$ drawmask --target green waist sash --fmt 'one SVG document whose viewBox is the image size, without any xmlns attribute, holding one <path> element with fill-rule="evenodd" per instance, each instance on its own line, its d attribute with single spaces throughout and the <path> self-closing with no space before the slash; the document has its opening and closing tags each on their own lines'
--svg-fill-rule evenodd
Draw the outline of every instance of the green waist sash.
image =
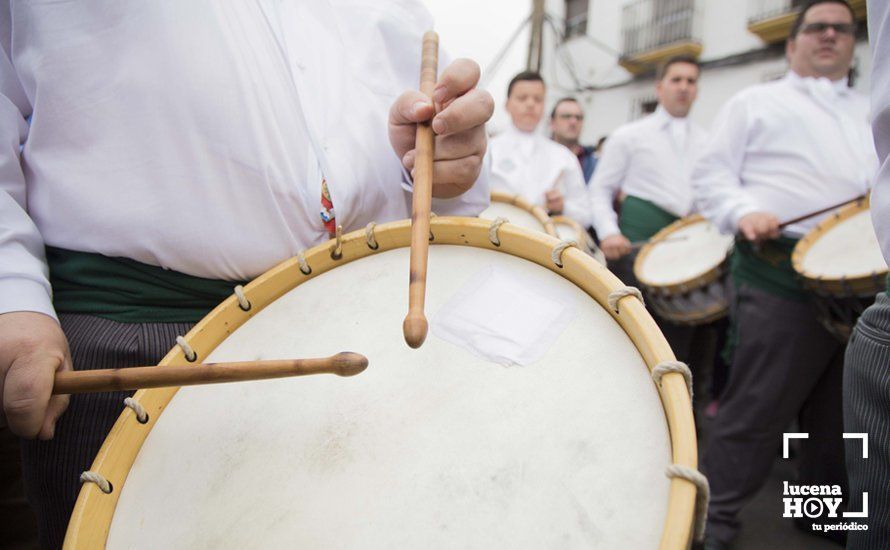
<svg viewBox="0 0 890 550">
<path fill-rule="evenodd" d="M 53 303 L 57 312 L 90 314 L 120 322 L 197 322 L 231 294 L 238 283 L 195 277 L 178 272 L 144 264 L 127 258 L 112 258 L 100 254 L 45 247 L 53 292 Z"/>
<path fill-rule="evenodd" d="M 776 240 L 764 241 L 756 251 L 751 242 L 741 239 L 737 240 L 730 261 L 730 271 L 736 285 L 743 283 L 755 288 L 786 298 L 799 301 L 805 301 L 809 298 L 791 264 L 791 253 L 798 240 L 787 237 L 781 237 Z"/>
<path fill-rule="evenodd" d="M 622 203 L 619 221 L 619 229 L 626 238 L 633 242 L 648 240 L 659 231 L 679 218 L 649 201 L 628 195 Z"/>
</svg>

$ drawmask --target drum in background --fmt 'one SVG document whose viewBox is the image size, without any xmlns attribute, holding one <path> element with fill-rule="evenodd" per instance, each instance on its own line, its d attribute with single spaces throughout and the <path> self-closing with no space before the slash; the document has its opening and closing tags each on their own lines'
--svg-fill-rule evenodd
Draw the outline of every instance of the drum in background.
<svg viewBox="0 0 890 550">
<path fill-rule="evenodd" d="M 582 250 L 591 256 L 603 265 L 606 265 L 606 259 L 604 254 L 599 248 L 590 235 L 579 223 L 572 219 L 565 216 L 553 216 L 552 219 L 558 238 L 562 240 L 574 240 Z"/>
<path fill-rule="evenodd" d="M 697 325 L 711 322 L 727 316 L 729 305 L 725 287 L 728 255 L 734 237 L 721 234 L 716 227 L 699 215 L 693 215 L 674 222 L 657 233 L 640 251 L 634 263 L 634 273 L 646 296 L 647 304 L 662 317 L 676 323 L 686 325 Z"/>
<path fill-rule="evenodd" d="M 860 314 L 874 302 L 875 295 L 884 290 L 888 270 L 872 225 L 868 198 L 840 209 L 822 221 L 796 244 L 792 254 L 792 265 L 801 278 L 805 287 L 815 294 L 820 320 L 827 329 L 842 341 L 847 341 Z"/>
<path fill-rule="evenodd" d="M 577 306 L 569 324 L 541 360 L 526 366 L 501 367 L 435 337 L 414 351 L 403 343 L 402 322 L 406 311 L 410 221 L 393 222 L 343 236 L 341 257 L 333 258 L 331 243 L 320 245 L 262 275 L 244 288 L 247 306 L 230 297 L 185 335 L 199 362 L 323 356 L 349 349 L 369 357 L 369 370 L 354 378 L 320 376 L 207 386 L 142 390 L 133 397 L 149 412 L 144 424 L 125 408 L 91 467 L 113 484 L 108 495 L 92 482 L 83 485 L 67 533 L 66 548 L 287 547 L 330 548 L 539 548 L 543 547 L 686 548 L 690 539 L 696 490 L 688 480 L 666 478 L 665 469 L 671 462 L 695 468 L 697 452 L 690 398 L 682 377 L 671 373 L 657 386 L 649 370 L 675 357 L 646 310 L 633 296 L 621 299 L 619 316 L 606 303 L 621 282 L 586 254 L 571 248 L 560 251 L 557 239 L 508 225 L 497 228 L 483 219 L 433 217 L 426 305 L 432 314 L 476 273 L 493 266 L 534 278 L 537 284 L 568 293 Z M 186 363 L 182 350 L 176 346 L 158 366 Z"/>
<path fill-rule="evenodd" d="M 493 220 L 499 217 L 506 218 L 511 224 L 545 233 L 551 236 L 557 237 L 556 230 L 551 219 L 543 208 L 532 204 L 521 196 L 499 191 L 492 191 L 490 207 L 479 214 L 479 218 Z"/>
</svg>

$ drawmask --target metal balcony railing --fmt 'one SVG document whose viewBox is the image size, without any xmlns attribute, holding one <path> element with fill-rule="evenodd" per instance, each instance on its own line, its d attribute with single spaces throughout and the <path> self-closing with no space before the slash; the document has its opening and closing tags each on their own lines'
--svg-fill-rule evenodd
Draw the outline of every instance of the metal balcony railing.
<svg viewBox="0 0 890 550">
<path fill-rule="evenodd" d="M 748 11 L 748 23 L 752 24 L 795 12 L 805 3 L 805 0 L 749 0 Z"/>
<path fill-rule="evenodd" d="M 655 49 L 668 44 L 686 41 L 700 41 L 700 19 L 697 15 L 697 0 L 636 0 L 623 8 L 622 19 L 622 38 L 623 44 L 622 53 L 624 57 Z"/>
</svg>

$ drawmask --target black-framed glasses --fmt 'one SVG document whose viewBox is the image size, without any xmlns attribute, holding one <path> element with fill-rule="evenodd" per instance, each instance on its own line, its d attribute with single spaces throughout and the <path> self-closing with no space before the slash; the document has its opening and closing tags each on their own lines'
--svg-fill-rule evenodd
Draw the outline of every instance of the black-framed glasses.
<svg viewBox="0 0 890 550">
<path fill-rule="evenodd" d="M 832 23 L 816 22 L 804 25 L 801 27 L 800 32 L 811 35 L 821 35 L 830 28 L 837 34 L 841 34 L 853 36 L 857 29 L 856 23 Z"/>
<path fill-rule="evenodd" d="M 558 114 L 557 117 L 561 120 L 565 120 L 574 119 L 579 121 L 583 121 L 585 115 L 581 114 L 569 114 L 561 113 L 563 114 Z"/>
</svg>

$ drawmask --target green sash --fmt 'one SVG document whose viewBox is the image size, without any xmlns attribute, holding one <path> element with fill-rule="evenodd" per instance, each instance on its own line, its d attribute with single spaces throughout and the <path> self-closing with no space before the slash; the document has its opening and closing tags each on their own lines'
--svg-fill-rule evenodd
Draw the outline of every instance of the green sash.
<svg viewBox="0 0 890 550">
<path fill-rule="evenodd" d="M 652 202 L 629 195 L 622 203 L 619 221 L 619 228 L 622 234 L 629 240 L 633 242 L 648 240 L 659 231 L 680 218 L 651 203 Z"/>
<path fill-rule="evenodd" d="M 238 283 L 195 277 L 178 272 L 144 264 L 127 258 L 113 258 L 99 254 L 46 247 L 55 310 L 60 313 L 85 313 L 120 322 L 197 322 L 231 294 Z"/>
<path fill-rule="evenodd" d="M 791 253 L 798 240 L 786 237 L 761 243 L 757 251 L 750 241 L 739 239 L 736 243 L 730 261 L 730 271 L 736 285 L 743 283 L 755 288 L 789 299 L 800 301 L 808 301 L 808 296 L 791 264 Z"/>
</svg>

